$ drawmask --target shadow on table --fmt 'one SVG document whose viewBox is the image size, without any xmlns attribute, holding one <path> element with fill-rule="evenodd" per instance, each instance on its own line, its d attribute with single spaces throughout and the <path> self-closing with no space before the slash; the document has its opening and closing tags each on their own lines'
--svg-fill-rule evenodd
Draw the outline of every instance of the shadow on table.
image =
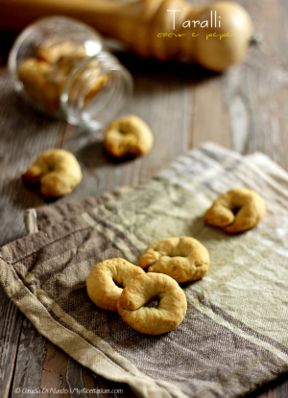
<svg viewBox="0 0 288 398">
<path fill-rule="evenodd" d="M 2 193 L 2 197 L 6 197 L 12 203 L 17 206 L 18 209 L 23 210 L 30 208 L 38 207 L 46 203 L 44 201 L 41 197 L 38 187 L 34 186 L 35 187 L 30 187 L 26 186 L 22 180 L 21 176 L 10 179 L 3 183 L 1 189 Z"/>
<path fill-rule="evenodd" d="M 1 246 L 26 234 L 24 223 L 24 210 L 33 207 L 37 207 L 43 204 L 42 198 L 35 193 L 28 190 L 23 186 L 20 178 L 16 177 L 6 181 L 1 185 L 0 202 L 0 213 L 1 227 L 0 244 Z"/>
<path fill-rule="evenodd" d="M 209 70 L 199 65 L 184 62 L 170 61 L 160 61 L 153 59 L 143 58 L 124 51 L 114 51 L 114 53 L 120 61 L 132 74 L 134 78 L 144 77 L 144 76 L 150 80 L 154 80 L 158 82 L 177 82 L 178 86 L 180 82 L 183 85 L 192 84 L 196 85 L 204 81 L 221 76 L 221 74 Z"/>
<path fill-rule="evenodd" d="M 104 147 L 103 142 L 100 138 L 99 140 L 92 142 L 82 147 L 76 151 L 75 156 L 76 154 L 78 160 L 88 168 L 99 168 L 105 166 L 117 166 L 126 164 L 128 162 L 133 162 L 136 158 L 132 156 L 127 156 L 123 158 L 119 159 L 113 157 L 107 153 Z"/>
</svg>

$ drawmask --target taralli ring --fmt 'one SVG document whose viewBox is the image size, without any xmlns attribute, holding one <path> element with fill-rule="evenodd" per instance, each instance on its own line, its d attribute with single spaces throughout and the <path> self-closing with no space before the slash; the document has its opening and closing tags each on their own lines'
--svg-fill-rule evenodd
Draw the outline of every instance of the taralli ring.
<svg viewBox="0 0 288 398">
<path fill-rule="evenodd" d="M 234 234 L 246 231 L 256 226 L 263 218 L 266 212 L 266 206 L 264 201 L 259 194 L 251 190 L 244 188 L 236 188 L 230 190 L 216 199 L 205 214 L 204 219 L 205 223 L 209 225 L 221 228 L 226 234 Z"/>
<path fill-rule="evenodd" d="M 45 197 L 52 198 L 61 197 L 71 193 L 74 188 L 81 182 L 82 176 L 80 165 L 74 155 L 66 150 L 58 149 L 51 149 L 42 153 L 31 166 L 22 176 L 25 182 L 32 184 L 39 183 L 40 185 L 41 192 Z"/>
<path fill-rule="evenodd" d="M 184 293 L 175 280 L 168 276 L 163 274 L 152 273 L 144 274 L 128 284 L 123 291 L 118 302 L 118 311 L 123 321 L 135 330 L 141 333 L 152 335 L 158 335 L 166 333 L 175 329 L 183 320 L 185 316 L 187 308 L 187 301 Z M 150 307 L 146 305 L 151 301 L 156 299 L 160 300 L 157 307 Z"/>
<path fill-rule="evenodd" d="M 183 237 L 174 237 L 161 240 L 148 247 L 144 253 L 139 259 L 139 265 L 144 269 L 148 269 L 149 272 L 157 272 L 167 274 L 180 283 L 201 279 L 208 271 L 210 262 L 208 250 L 198 241 L 190 237 L 181 236 Z"/>
<path fill-rule="evenodd" d="M 88 295 L 93 302 L 99 307 L 111 311 L 117 311 L 117 302 L 121 294 L 123 289 L 129 282 L 133 282 L 135 278 L 146 273 L 139 267 L 130 263 L 124 259 L 118 258 L 112 258 L 95 265 L 92 269 L 87 278 L 86 283 Z"/>
<path fill-rule="evenodd" d="M 28 58 L 21 62 L 18 69 L 19 78 L 24 86 L 26 91 L 31 99 L 41 107 L 44 107 L 48 112 L 53 113 L 59 109 L 59 94 L 62 88 L 62 77 L 59 78 L 59 73 L 56 77 L 52 65 L 49 64 L 41 60 L 34 58 Z"/>
<path fill-rule="evenodd" d="M 38 58 L 48 63 L 53 64 L 64 58 L 72 58 L 76 60 L 82 60 L 86 55 L 85 47 L 79 44 L 79 45 L 73 42 L 68 40 L 62 41 L 58 41 L 56 37 L 47 39 L 39 46 L 37 54 L 37 58 Z"/>
<path fill-rule="evenodd" d="M 104 144 L 105 148 L 109 154 L 116 158 L 121 158 L 129 156 L 135 157 L 143 155 L 149 152 L 153 145 L 153 135 L 149 127 L 143 120 L 136 116 L 126 116 L 114 120 L 107 128 L 104 133 Z"/>
</svg>

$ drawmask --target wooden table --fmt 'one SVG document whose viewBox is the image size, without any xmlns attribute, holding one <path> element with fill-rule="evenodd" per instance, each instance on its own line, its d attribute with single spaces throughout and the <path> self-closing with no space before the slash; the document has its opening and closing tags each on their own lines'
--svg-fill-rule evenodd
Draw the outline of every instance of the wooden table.
<svg viewBox="0 0 288 398">
<path fill-rule="evenodd" d="M 81 134 L 63 123 L 45 118 L 32 110 L 13 94 L 5 66 L 7 53 L 14 38 L 10 35 L 1 34 L 0 117 L 1 144 L 0 149 L 0 243 L 3 244 L 24 234 L 23 221 L 23 210 L 30 207 L 40 206 L 43 202 L 36 193 L 32 193 L 23 186 L 19 176 L 37 154 L 48 147 L 63 146 L 75 152 L 82 163 L 85 176 L 82 186 L 65 201 L 100 194 L 121 185 L 133 185 L 146 180 L 160 169 L 165 167 L 178 155 L 206 141 L 213 141 L 243 153 L 262 151 L 284 167 L 288 169 L 288 26 L 288 0 L 242 0 L 254 19 L 256 30 L 262 38 L 261 46 L 252 49 L 246 63 L 232 69 L 224 75 L 215 75 L 187 65 L 156 63 L 121 54 L 120 58 L 131 72 L 135 81 L 135 90 L 133 99 L 125 110 L 143 117 L 153 128 L 156 140 L 154 150 L 149 156 L 122 164 L 113 164 L 103 154 L 101 135 L 97 137 Z M 0 397 L 51 397 L 55 398 L 78 397 L 101 397 L 101 394 L 74 395 L 63 392 L 37 394 L 35 389 L 44 387 L 58 389 L 72 387 L 108 386 L 105 382 L 78 365 L 36 332 L 33 327 L 0 290 Z M 288 375 L 280 380 L 261 389 L 253 397 L 288 398 Z M 31 389 L 30 393 L 16 393 L 16 387 Z M 128 392 L 127 386 L 117 386 L 114 388 L 123 388 L 126 396 Z M 107 398 L 118 394 L 102 394 Z M 79 136 L 71 139 L 71 133 Z"/>
</svg>

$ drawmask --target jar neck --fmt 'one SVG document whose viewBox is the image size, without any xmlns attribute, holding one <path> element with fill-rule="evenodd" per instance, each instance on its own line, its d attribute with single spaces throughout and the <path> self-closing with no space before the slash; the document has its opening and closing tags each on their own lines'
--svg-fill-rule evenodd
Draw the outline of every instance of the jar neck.
<svg viewBox="0 0 288 398">
<path fill-rule="evenodd" d="M 132 90 L 132 80 L 129 73 L 118 61 L 114 56 L 107 52 L 103 51 L 91 57 L 87 57 L 81 63 L 77 64 L 69 74 L 60 97 L 61 112 L 64 118 L 71 124 L 94 130 L 100 129 L 106 123 L 119 111 L 126 101 Z"/>
</svg>

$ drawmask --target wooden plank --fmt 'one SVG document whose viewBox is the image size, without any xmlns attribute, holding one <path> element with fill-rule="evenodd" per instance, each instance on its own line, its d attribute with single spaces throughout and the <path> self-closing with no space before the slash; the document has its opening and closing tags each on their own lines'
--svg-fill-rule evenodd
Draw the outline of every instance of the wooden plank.
<svg viewBox="0 0 288 398">
<path fill-rule="evenodd" d="M 59 129 L 61 124 L 45 117 L 35 112 L 14 94 L 6 71 L 1 70 L 0 75 L 0 109 L 1 131 L 0 162 L 1 171 L 0 176 L 0 244 L 3 244 L 24 234 L 23 213 L 24 209 L 41 205 L 43 201 L 39 196 L 25 188 L 20 178 L 21 174 L 36 155 L 45 149 L 59 142 Z M 15 372 L 12 390 L 18 386 L 27 387 L 33 385 L 37 386 L 41 368 L 39 364 L 45 348 L 41 337 L 30 327 L 30 331 L 27 323 L 22 327 L 23 318 L 15 307 L 0 291 L 0 306 L 1 310 L 0 331 L 1 340 L 0 353 L 1 362 L 0 381 L 0 396 L 6 398 L 13 379 L 13 372 Z M 33 358 L 34 365 L 27 363 L 26 359 L 31 358 L 31 346 L 38 347 Z"/>
<path fill-rule="evenodd" d="M 260 3 L 256 1 L 242 0 L 241 2 L 249 11 L 255 24 L 256 31 L 262 38 L 260 45 L 250 50 L 249 56 L 245 64 L 231 70 L 225 77 L 224 87 L 232 134 L 233 147 L 240 152 L 245 153 L 260 151 L 268 155 L 287 170 L 288 166 L 287 152 L 288 142 L 287 125 L 288 120 L 287 105 L 288 81 L 287 62 L 288 44 L 287 40 L 288 34 L 287 24 L 288 12 L 287 0 L 264 0 Z M 252 394 L 250 398 L 286 398 L 288 394 L 288 381 L 286 375 Z"/>
<path fill-rule="evenodd" d="M 189 147 L 196 147 L 208 141 L 212 141 L 220 144 L 226 147 L 230 148 L 232 144 L 231 141 L 231 131 L 229 118 L 223 90 L 223 83 L 226 76 L 216 75 L 194 87 L 194 102 L 192 126 L 192 131 L 189 138 L 191 139 Z"/>
<path fill-rule="evenodd" d="M 17 396 L 17 398 L 35 398 L 37 390 L 40 385 L 43 361 L 46 354 L 46 340 L 41 336 L 27 319 L 24 319 L 22 325 L 20 337 L 18 346 L 17 355 L 15 359 L 15 368 L 13 382 L 11 389 L 11 392 Z"/>
<path fill-rule="evenodd" d="M 288 117 L 286 104 L 288 89 L 287 55 L 288 49 L 288 30 L 286 24 L 288 15 L 286 6 L 278 0 L 262 1 L 260 6 L 255 2 L 244 0 L 240 2 L 249 10 L 255 24 L 256 30 L 260 35 L 262 41 L 258 47 L 251 49 L 249 57 L 245 64 L 231 70 L 225 77 L 225 91 L 227 105 L 231 122 L 233 146 L 242 153 L 248 153 L 256 151 L 264 152 L 288 170 L 288 160 L 286 154 L 286 149 L 288 144 L 287 125 Z"/>
<path fill-rule="evenodd" d="M 1 342 L 0 347 L 0 396 L 4 398 L 8 398 L 11 383 L 17 354 L 18 344 L 21 328 L 22 318 L 20 315 L 18 310 L 4 294 L 5 293 L 0 289 L 0 311 L 1 315 L 0 326 L 0 338 Z"/>
<path fill-rule="evenodd" d="M 83 367 L 72 359 L 73 358 L 69 358 L 67 366 L 66 375 L 66 380 L 69 387 L 70 395 L 71 398 L 86 398 L 89 396 L 91 398 L 97 394 L 91 394 L 87 395 L 84 391 L 85 387 L 83 379 L 83 375 L 82 371 Z M 93 387 L 94 389 L 94 384 Z"/>
<path fill-rule="evenodd" d="M 66 378 L 67 366 L 69 357 L 62 351 L 51 343 L 47 341 L 46 350 L 46 355 L 43 363 L 40 386 L 40 392 L 39 397 L 44 398 L 51 398 L 52 395 L 55 398 L 70 398 L 69 387 Z"/>
</svg>

